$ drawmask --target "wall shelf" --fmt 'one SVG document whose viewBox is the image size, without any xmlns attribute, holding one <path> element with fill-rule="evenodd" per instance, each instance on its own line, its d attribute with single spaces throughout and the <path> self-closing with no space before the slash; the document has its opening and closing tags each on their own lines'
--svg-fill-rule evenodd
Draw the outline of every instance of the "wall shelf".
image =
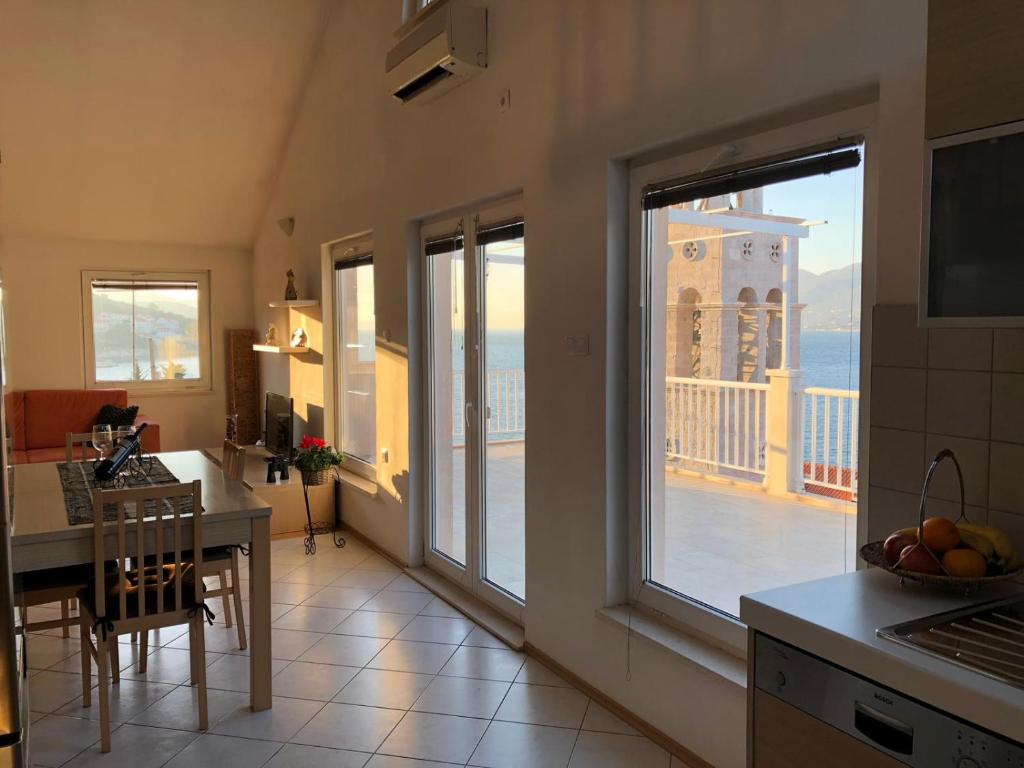
<svg viewBox="0 0 1024 768">
<path fill-rule="evenodd" d="M 276 346 L 261 344 L 252 344 L 253 351 L 278 354 L 301 354 L 309 351 L 309 347 Z"/>
<path fill-rule="evenodd" d="M 305 300 L 294 300 L 272 301 L 267 305 L 271 308 L 279 308 L 286 307 L 291 308 L 314 307 L 319 305 L 319 301 L 314 299 L 309 299 Z"/>
</svg>

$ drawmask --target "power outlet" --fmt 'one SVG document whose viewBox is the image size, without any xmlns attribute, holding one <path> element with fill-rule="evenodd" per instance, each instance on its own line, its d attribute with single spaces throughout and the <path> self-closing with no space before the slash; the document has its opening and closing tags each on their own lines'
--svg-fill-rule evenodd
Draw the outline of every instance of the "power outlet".
<svg viewBox="0 0 1024 768">
<path fill-rule="evenodd" d="M 589 356 L 590 352 L 590 339 L 588 333 L 577 333 L 566 336 L 566 349 L 569 356 Z"/>
</svg>

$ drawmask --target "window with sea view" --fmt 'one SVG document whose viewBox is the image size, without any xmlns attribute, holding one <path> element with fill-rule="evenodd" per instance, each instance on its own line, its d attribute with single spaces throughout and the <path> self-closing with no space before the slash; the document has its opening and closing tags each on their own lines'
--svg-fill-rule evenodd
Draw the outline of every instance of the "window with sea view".
<svg viewBox="0 0 1024 768">
<path fill-rule="evenodd" d="M 659 601 L 678 599 L 736 618 L 742 594 L 840 573 L 855 567 L 856 502 L 858 493 L 861 228 L 864 144 L 853 140 L 806 153 L 646 186 L 643 196 L 644 324 L 644 482 L 641 589 Z"/>
<path fill-rule="evenodd" d="M 208 381 L 208 335 L 206 331 L 208 276 L 204 273 L 174 275 L 139 273 L 98 273 L 83 273 L 83 300 L 86 313 L 86 355 L 90 383 L 96 386 L 117 384 L 140 388 L 193 388 Z"/>
</svg>

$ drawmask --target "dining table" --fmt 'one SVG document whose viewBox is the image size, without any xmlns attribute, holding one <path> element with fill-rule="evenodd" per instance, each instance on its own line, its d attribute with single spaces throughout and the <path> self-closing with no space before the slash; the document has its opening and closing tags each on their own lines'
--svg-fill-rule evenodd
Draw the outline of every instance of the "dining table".
<svg viewBox="0 0 1024 768">
<path fill-rule="evenodd" d="M 153 454 L 181 484 L 201 481 L 203 540 L 206 547 L 242 545 L 249 551 L 249 591 L 250 703 L 254 711 L 266 710 L 272 707 L 271 590 L 271 507 L 244 482 L 225 478 L 221 468 L 202 452 L 192 450 Z M 94 523 L 70 524 L 57 462 L 11 465 L 9 478 L 13 517 L 11 550 L 14 573 L 92 563 L 94 556 Z M 114 551 L 118 526 L 108 524 L 109 551 Z M 187 516 L 182 518 L 186 539 L 191 537 Z"/>
</svg>

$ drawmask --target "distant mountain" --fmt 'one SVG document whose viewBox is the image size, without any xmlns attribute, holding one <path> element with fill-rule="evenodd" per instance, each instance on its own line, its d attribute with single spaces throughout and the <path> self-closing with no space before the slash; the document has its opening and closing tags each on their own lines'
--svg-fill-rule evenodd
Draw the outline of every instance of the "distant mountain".
<svg viewBox="0 0 1024 768">
<path fill-rule="evenodd" d="M 798 301 L 806 306 L 802 313 L 802 328 L 806 330 L 848 330 L 852 327 L 859 328 L 860 322 L 861 282 L 861 263 L 857 262 L 849 266 L 817 274 L 804 270 L 799 271 Z"/>
</svg>

